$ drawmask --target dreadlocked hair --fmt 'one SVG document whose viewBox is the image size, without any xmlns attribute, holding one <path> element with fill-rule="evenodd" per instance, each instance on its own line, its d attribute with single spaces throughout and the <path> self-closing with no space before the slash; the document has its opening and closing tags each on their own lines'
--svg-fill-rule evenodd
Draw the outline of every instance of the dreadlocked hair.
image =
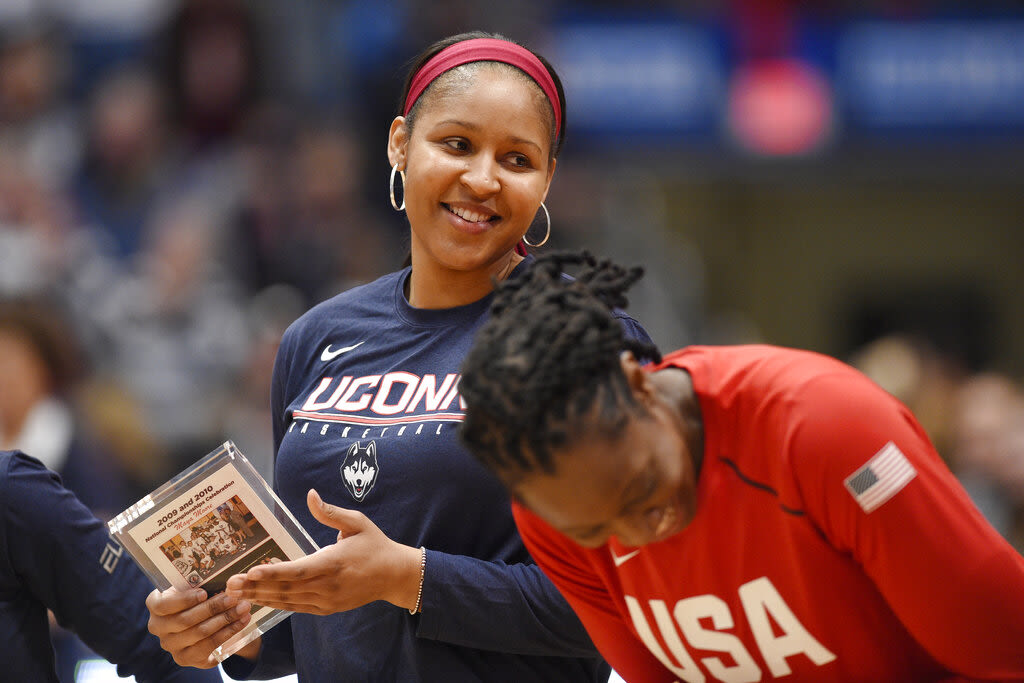
<svg viewBox="0 0 1024 683">
<path fill-rule="evenodd" d="M 608 260 L 599 261 L 587 252 L 553 252 L 540 257 L 523 275 L 498 284 L 487 322 L 481 328 L 463 364 L 459 391 L 468 408 L 459 434 L 467 447 L 480 462 L 510 483 L 538 469 L 554 473 L 553 451 L 580 435 L 602 429 L 613 433 L 622 427 L 631 412 L 639 410 L 620 365 L 620 352 L 630 350 L 639 358 L 657 361 L 661 358 L 655 346 L 625 337 L 621 322 L 611 311 L 628 305 L 624 292 L 644 274 L 641 267 L 624 268 Z M 568 266 L 580 268 L 573 279 L 564 274 Z"/>
</svg>

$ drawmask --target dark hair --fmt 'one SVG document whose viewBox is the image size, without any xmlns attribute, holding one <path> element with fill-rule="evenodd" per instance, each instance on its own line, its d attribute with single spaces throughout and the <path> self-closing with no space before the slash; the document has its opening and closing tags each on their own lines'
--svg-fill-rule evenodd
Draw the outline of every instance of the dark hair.
<svg viewBox="0 0 1024 683">
<path fill-rule="evenodd" d="M 553 113 L 551 118 L 552 140 L 552 158 L 557 158 L 564 143 L 566 128 L 566 102 L 561 80 L 549 62 L 541 55 L 514 40 L 500 34 L 480 31 L 473 31 L 447 37 L 435 42 L 413 59 L 407 72 L 398 105 L 398 116 L 403 112 L 412 81 L 416 73 L 435 55 L 444 49 L 457 43 L 473 39 L 496 39 L 514 43 L 528 50 L 538 58 L 550 74 L 557 90 L 561 117 L 561 127 L 555 139 L 554 118 Z M 437 81 L 435 80 L 423 93 L 412 108 L 406 118 L 409 129 L 413 127 L 421 102 Z"/>
<path fill-rule="evenodd" d="M 626 269 L 607 260 L 599 261 L 588 253 L 555 252 L 541 257 L 523 275 L 499 283 L 489 314 L 462 366 L 459 390 L 468 408 L 459 433 L 465 445 L 481 463 L 500 474 L 508 482 L 539 468 L 553 473 L 552 451 L 586 432 L 620 430 L 629 414 L 639 411 L 620 363 L 620 351 L 631 350 L 640 358 L 660 360 L 660 354 L 652 345 L 625 337 L 621 322 L 612 312 L 612 307 L 626 307 L 625 291 L 643 275 L 640 267 Z M 581 266 L 574 279 L 564 275 L 565 266 Z"/>
</svg>

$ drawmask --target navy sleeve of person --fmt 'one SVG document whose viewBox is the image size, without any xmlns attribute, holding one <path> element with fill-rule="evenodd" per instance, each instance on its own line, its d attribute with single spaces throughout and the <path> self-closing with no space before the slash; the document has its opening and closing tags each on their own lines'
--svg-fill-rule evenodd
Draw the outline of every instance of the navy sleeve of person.
<svg viewBox="0 0 1024 683">
<path fill-rule="evenodd" d="M 607 680 L 609 671 L 575 614 L 526 552 L 513 522 L 508 497 L 498 480 L 477 464 L 456 437 L 463 410 L 457 391 L 459 369 L 475 334 L 486 315 L 492 296 L 459 308 L 432 310 L 412 308 L 402 294 L 408 268 L 319 305 L 298 320 L 284 336 L 275 368 L 272 404 L 277 459 L 275 485 L 286 504 L 321 547 L 335 542 L 336 532 L 313 519 L 305 503 L 306 491 L 315 487 L 326 502 L 363 512 L 395 541 L 428 549 L 420 615 L 380 601 L 325 617 L 293 613 L 286 628 L 277 627 L 266 635 L 256 667 L 229 659 L 224 668 L 232 677 L 277 675 L 294 666 L 302 680 L 325 681 L 349 674 L 353 680 L 476 680 L 585 681 Z M 627 334 L 647 339 L 647 333 L 624 313 L 620 316 Z"/>
<path fill-rule="evenodd" d="M 46 609 L 52 610 L 61 625 L 75 632 L 94 651 L 116 664 L 119 676 L 133 675 L 141 683 L 152 681 L 180 683 L 221 681 L 219 671 L 179 668 L 147 629 L 149 615 L 144 602 L 153 585 L 108 533 L 105 525 L 62 485 L 59 477 L 37 460 L 18 452 L 0 452 L 0 650 L 0 679 L 10 681 L 57 681 Z"/>
</svg>

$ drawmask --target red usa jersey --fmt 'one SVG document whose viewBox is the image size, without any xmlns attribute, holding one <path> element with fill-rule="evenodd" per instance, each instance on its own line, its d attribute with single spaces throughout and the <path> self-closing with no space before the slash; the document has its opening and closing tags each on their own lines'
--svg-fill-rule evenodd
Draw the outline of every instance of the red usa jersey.
<svg viewBox="0 0 1024 683">
<path fill-rule="evenodd" d="M 573 606 L 606 659 L 628 681 L 851 681 L 1024 680 L 1024 560 L 982 518 L 905 407 L 857 371 L 834 359 L 812 353 L 764 346 L 689 347 L 668 356 L 656 369 L 675 366 L 690 372 L 703 414 L 705 448 L 698 480 L 696 517 L 683 531 L 661 542 L 637 548 L 623 547 L 614 538 L 601 549 L 582 549 L 521 506 L 513 506 L 517 524 L 532 555 Z"/>
</svg>

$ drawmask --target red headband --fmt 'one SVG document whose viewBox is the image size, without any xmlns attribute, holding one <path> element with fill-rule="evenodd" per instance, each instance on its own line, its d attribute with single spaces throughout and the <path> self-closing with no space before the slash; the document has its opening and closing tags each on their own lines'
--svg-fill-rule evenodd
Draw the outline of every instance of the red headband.
<svg viewBox="0 0 1024 683">
<path fill-rule="evenodd" d="M 561 111 L 558 94 L 554 81 L 546 67 L 533 53 L 517 44 L 505 40 L 483 38 L 460 41 L 440 51 L 424 64 L 417 72 L 411 82 L 403 113 L 405 117 L 427 86 L 443 73 L 458 66 L 477 61 L 497 61 L 517 67 L 531 77 L 541 88 L 551 103 L 555 118 L 556 138 L 560 130 L 561 120 Z"/>
</svg>

